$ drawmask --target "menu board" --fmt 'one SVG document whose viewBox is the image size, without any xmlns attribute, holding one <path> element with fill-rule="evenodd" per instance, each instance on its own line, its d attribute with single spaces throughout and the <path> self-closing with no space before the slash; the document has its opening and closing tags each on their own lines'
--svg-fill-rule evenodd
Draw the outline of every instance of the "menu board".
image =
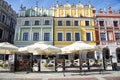
<svg viewBox="0 0 120 80">
<path fill-rule="evenodd" d="M 14 63 L 15 57 L 15 55 L 14 54 L 10 54 L 9 57 L 9 62 L 10 64 Z"/>
</svg>

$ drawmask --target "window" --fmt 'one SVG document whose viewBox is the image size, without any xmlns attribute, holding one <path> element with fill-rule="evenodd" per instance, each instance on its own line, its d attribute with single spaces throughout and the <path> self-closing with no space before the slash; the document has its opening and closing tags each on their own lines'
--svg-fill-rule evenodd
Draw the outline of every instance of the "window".
<svg viewBox="0 0 120 80">
<path fill-rule="evenodd" d="M 79 33 L 75 33 L 75 41 L 80 41 L 80 34 Z"/>
<path fill-rule="evenodd" d="M 66 41 L 71 41 L 71 33 L 66 33 Z"/>
<path fill-rule="evenodd" d="M 45 20 L 45 25 L 50 25 L 50 21 L 49 20 Z"/>
<path fill-rule="evenodd" d="M 101 41 L 105 41 L 106 40 L 106 36 L 105 33 L 100 33 Z"/>
<path fill-rule="evenodd" d="M 1 28 L 0 30 L 0 39 L 1 39 L 3 34 L 3 30 Z"/>
<path fill-rule="evenodd" d="M 39 33 L 34 33 L 33 36 L 33 41 L 38 41 L 39 39 Z"/>
<path fill-rule="evenodd" d="M 70 26 L 70 21 L 66 21 L 66 26 Z"/>
<path fill-rule="evenodd" d="M 120 40 L 120 33 L 115 33 L 115 36 L 116 40 Z"/>
<path fill-rule="evenodd" d="M 91 34 L 87 32 L 86 35 L 86 41 L 91 41 Z"/>
<path fill-rule="evenodd" d="M 104 26 L 104 21 L 99 21 L 100 26 Z"/>
<path fill-rule="evenodd" d="M 89 26 L 89 21 L 85 21 L 85 26 Z"/>
<path fill-rule="evenodd" d="M 74 26 L 78 26 L 78 21 L 74 21 Z"/>
<path fill-rule="evenodd" d="M 62 33 L 58 33 L 58 41 L 62 41 Z"/>
<path fill-rule="evenodd" d="M 29 21 L 25 21 L 25 25 L 24 23 L 25 26 L 29 26 Z"/>
<path fill-rule="evenodd" d="M 120 48 L 117 48 L 116 51 L 117 60 L 120 64 Z"/>
<path fill-rule="evenodd" d="M 118 27 L 118 21 L 113 21 L 114 27 Z"/>
<path fill-rule="evenodd" d="M 58 21 L 58 26 L 62 26 L 62 21 Z"/>
<path fill-rule="evenodd" d="M 37 19 L 35 22 L 35 25 L 39 25 L 40 23 Z"/>
<path fill-rule="evenodd" d="M 2 18 L 2 22 L 6 21 L 5 20 L 5 15 L 3 15 Z"/>
<path fill-rule="evenodd" d="M 50 33 L 44 33 L 44 41 L 50 41 Z"/>
<path fill-rule="evenodd" d="M 28 33 L 26 32 L 24 33 L 23 34 L 23 41 L 28 41 Z"/>
</svg>

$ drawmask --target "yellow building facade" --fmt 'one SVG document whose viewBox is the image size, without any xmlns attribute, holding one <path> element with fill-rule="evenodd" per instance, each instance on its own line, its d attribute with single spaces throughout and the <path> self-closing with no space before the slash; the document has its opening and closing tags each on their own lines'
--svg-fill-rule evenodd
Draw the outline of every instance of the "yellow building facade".
<svg viewBox="0 0 120 80">
<path fill-rule="evenodd" d="M 76 41 L 84 41 L 90 44 L 95 45 L 96 45 L 95 41 L 96 41 L 95 35 L 94 22 L 94 16 L 93 12 L 94 8 L 92 8 L 89 4 L 87 5 L 83 5 L 79 3 L 77 4 L 79 5 L 70 5 L 68 2 L 64 5 L 59 5 L 58 3 L 54 9 L 54 45 L 57 46 L 64 46 L 69 45 Z"/>
</svg>

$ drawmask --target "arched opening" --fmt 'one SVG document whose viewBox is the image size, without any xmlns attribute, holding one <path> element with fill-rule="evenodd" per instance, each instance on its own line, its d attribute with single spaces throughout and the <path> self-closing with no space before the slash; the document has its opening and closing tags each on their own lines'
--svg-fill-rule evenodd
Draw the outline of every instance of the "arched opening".
<svg viewBox="0 0 120 80">
<path fill-rule="evenodd" d="M 109 48 L 103 48 L 102 52 L 103 58 L 103 65 L 105 70 L 106 70 L 107 64 L 108 60 L 109 62 L 110 56 L 110 52 Z"/>
<path fill-rule="evenodd" d="M 110 52 L 109 48 L 103 48 L 102 52 L 103 54 L 103 59 L 106 60 L 106 59 L 110 59 Z"/>
<path fill-rule="evenodd" d="M 120 48 L 117 48 L 116 51 L 117 62 L 120 63 Z"/>
</svg>

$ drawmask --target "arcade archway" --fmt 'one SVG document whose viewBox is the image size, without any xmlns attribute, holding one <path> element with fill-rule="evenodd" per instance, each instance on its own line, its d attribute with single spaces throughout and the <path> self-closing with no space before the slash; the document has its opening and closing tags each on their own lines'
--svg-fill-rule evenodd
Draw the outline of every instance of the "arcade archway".
<svg viewBox="0 0 120 80">
<path fill-rule="evenodd" d="M 117 62 L 120 63 L 120 47 L 116 49 L 116 52 Z"/>
</svg>

